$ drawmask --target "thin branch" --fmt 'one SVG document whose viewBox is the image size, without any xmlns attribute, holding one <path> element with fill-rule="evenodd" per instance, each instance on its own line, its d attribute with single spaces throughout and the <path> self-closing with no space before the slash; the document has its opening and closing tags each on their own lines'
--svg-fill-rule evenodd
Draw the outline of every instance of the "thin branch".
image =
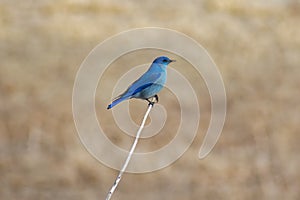
<svg viewBox="0 0 300 200">
<path fill-rule="evenodd" d="M 144 116 L 143 120 L 137 133 L 133 144 L 131 148 L 127 158 L 115 181 L 110 190 L 108 194 L 107 195 L 106 200 L 110 200 L 121 179 L 124 172 L 125 172 L 128 165 L 135 149 L 138 142 L 138 140 L 143 129 L 147 118 L 149 114 L 152 107 L 153 107 L 153 103 L 149 103 L 148 108 Z"/>
</svg>

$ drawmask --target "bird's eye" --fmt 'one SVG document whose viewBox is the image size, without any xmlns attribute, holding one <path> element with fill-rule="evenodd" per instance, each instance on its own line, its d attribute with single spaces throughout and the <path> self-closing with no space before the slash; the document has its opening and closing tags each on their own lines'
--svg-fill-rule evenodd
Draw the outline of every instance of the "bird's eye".
<svg viewBox="0 0 300 200">
<path fill-rule="evenodd" d="M 164 58 L 163 62 L 167 62 L 166 58 L 165 60 Z"/>
</svg>

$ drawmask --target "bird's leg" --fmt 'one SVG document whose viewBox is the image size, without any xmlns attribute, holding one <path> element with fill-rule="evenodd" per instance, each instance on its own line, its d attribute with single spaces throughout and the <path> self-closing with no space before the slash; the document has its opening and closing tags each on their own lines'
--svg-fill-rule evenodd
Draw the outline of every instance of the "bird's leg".
<svg viewBox="0 0 300 200">
<path fill-rule="evenodd" d="M 159 102 L 159 100 L 157 93 L 154 97 L 156 101 L 157 104 Z"/>
</svg>

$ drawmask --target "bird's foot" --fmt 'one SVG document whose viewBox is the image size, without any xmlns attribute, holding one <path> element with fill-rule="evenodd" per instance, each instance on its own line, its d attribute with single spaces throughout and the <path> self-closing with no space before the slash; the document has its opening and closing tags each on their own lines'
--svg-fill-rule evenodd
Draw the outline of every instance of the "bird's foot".
<svg viewBox="0 0 300 200">
<path fill-rule="evenodd" d="M 148 104 L 153 106 L 155 103 L 158 103 L 158 95 L 156 95 L 148 99 L 145 99 L 150 103 Z"/>
<path fill-rule="evenodd" d="M 156 102 L 147 101 L 150 103 L 147 105 L 152 105 L 152 107 L 155 103 Z"/>
</svg>

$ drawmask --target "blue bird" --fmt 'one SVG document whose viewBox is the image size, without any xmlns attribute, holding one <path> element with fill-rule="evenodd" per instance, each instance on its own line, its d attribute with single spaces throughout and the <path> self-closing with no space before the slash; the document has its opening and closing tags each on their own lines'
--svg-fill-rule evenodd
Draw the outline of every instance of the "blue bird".
<svg viewBox="0 0 300 200">
<path fill-rule="evenodd" d="M 126 91 L 114 99 L 112 103 L 108 105 L 107 109 L 111 109 L 111 108 L 125 100 L 131 99 L 132 98 L 136 98 L 146 100 L 150 103 L 153 104 L 153 102 L 149 100 L 153 97 L 155 97 L 155 98 L 158 103 L 158 98 L 157 93 L 163 88 L 166 81 L 167 76 L 167 72 L 166 68 L 168 64 L 175 61 L 176 60 L 172 60 L 167 57 L 163 56 L 162 56 L 155 59 L 148 70 L 138 79 L 128 87 Z"/>
</svg>

